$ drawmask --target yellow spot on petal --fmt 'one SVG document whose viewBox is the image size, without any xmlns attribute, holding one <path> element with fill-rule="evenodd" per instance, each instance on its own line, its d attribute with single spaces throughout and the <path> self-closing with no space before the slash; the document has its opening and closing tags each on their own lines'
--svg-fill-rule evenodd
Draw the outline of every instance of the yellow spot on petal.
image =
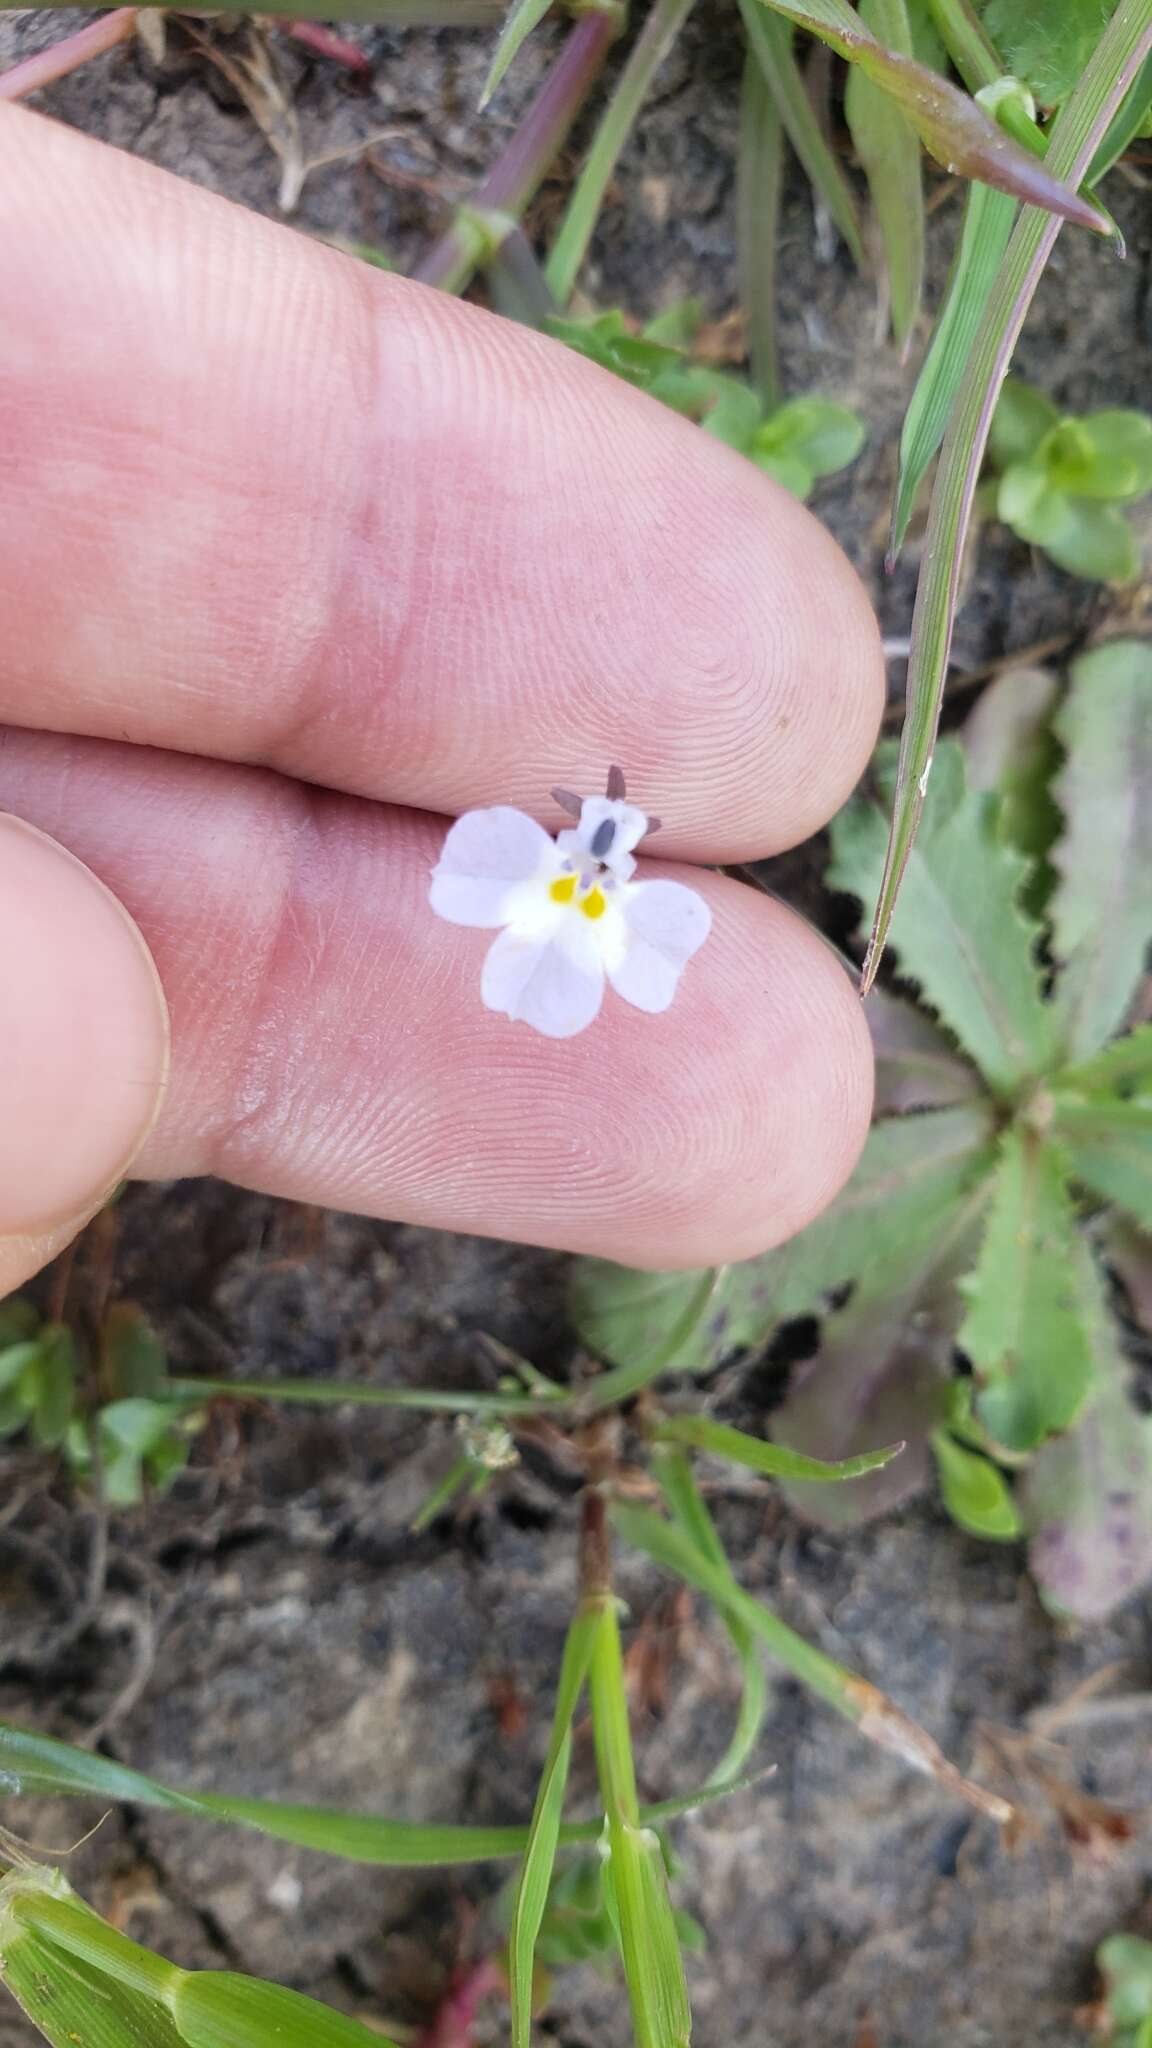
<svg viewBox="0 0 1152 2048">
<path fill-rule="evenodd" d="M 573 875 L 556 879 L 550 886 L 550 895 L 553 901 L 560 903 L 567 903 L 571 901 L 575 893 L 577 882 L 577 876 Z"/>
<path fill-rule="evenodd" d="M 588 919 L 597 919 L 603 915 L 607 907 L 606 899 L 603 893 L 599 888 L 594 886 L 580 902 L 580 908 Z"/>
</svg>

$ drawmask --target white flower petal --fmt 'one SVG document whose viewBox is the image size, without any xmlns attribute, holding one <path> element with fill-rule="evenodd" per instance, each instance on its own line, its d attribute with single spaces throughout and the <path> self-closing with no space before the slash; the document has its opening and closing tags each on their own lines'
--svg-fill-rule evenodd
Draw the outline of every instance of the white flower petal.
<svg viewBox="0 0 1152 2048">
<path fill-rule="evenodd" d="M 485 1007 L 528 1024 L 551 1039 L 576 1035 L 594 1020 L 601 1006 L 604 986 L 604 972 L 598 947 L 587 920 L 572 913 L 551 937 L 544 939 L 525 937 L 513 930 L 502 931 L 489 949 L 482 972 L 481 993 Z"/>
<path fill-rule="evenodd" d="M 629 879 L 636 866 L 630 855 L 648 829 L 647 813 L 621 800 L 604 797 L 590 797 L 583 801 L 580 822 L 573 836 L 582 849 L 625 880 Z M 597 845 L 593 844 L 603 829 L 603 840 Z M 610 834 L 605 828 L 612 826 Z"/>
<path fill-rule="evenodd" d="M 670 1006 L 683 967 L 705 940 L 711 928 L 711 910 L 700 894 L 680 883 L 666 879 L 634 884 L 627 892 L 621 909 L 629 938 L 622 960 L 608 963 L 608 976 L 616 992 L 635 1007 L 650 1013 L 660 1013 Z"/>
<path fill-rule="evenodd" d="M 450 829 L 432 877 L 430 899 L 433 910 L 448 922 L 489 929 L 507 923 L 509 891 L 543 872 L 552 873 L 558 861 L 555 845 L 549 834 L 531 817 L 508 805 L 466 812 Z"/>
</svg>

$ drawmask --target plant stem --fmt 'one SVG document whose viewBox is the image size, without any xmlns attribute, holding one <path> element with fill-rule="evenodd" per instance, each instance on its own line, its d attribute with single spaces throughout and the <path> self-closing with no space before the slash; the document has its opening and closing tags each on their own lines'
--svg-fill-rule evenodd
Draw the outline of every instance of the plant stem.
<svg viewBox="0 0 1152 2048">
<path fill-rule="evenodd" d="M 928 0 L 929 11 L 949 57 L 972 94 L 1004 75 L 1004 68 L 969 0 Z"/>
<path fill-rule="evenodd" d="M 555 245 L 546 267 L 547 283 L 562 306 L 570 297 L 598 219 L 611 176 L 655 76 L 670 51 L 690 11 L 694 0 L 655 0 L 604 113 L 570 200 Z"/>
<path fill-rule="evenodd" d="M 597 9 L 586 14 L 570 32 L 555 66 L 519 126 L 460 215 L 430 249 L 412 274 L 417 281 L 452 293 L 461 292 L 487 252 L 481 225 L 485 216 L 504 215 L 515 224 L 559 154 L 621 27 L 618 11 Z"/>
<path fill-rule="evenodd" d="M 650 1357 L 614 1369 L 601 1375 L 577 1393 L 577 1398 L 584 1412 L 593 1413 L 619 1404 L 633 1396 L 675 1362 L 675 1357 L 697 1331 L 708 1308 L 727 1274 L 728 1268 L 718 1267 L 706 1271 L 684 1310 L 667 1336 Z"/>
<path fill-rule="evenodd" d="M 274 17 L 279 26 L 289 37 L 308 49 L 354 73 L 368 73 L 371 69 L 370 59 L 360 47 L 322 23 L 285 16 Z"/>
<path fill-rule="evenodd" d="M 108 13 L 46 49 L 28 57 L 0 76 L 0 101 L 15 101 L 37 91 L 74 71 L 93 58 L 127 40 L 134 32 L 138 8 L 124 7 Z"/>
</svg>

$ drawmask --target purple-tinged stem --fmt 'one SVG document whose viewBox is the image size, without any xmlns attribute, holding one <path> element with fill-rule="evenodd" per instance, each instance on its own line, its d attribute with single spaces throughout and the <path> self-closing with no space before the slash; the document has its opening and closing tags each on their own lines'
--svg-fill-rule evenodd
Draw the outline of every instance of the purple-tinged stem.
<svg viewBox="0 0 1152 2048">
<path fill-rule="evenodd" d="M 288 36 L 313 52 L 355 73 L 365 73 L 371 70 L 370 59 L 358 46 L 323 23 L 278 15 L 277 24 Z"/>
<path fill-rule="evenodd" d="M 0 101 L 17 101 L 69 74 L 90 60 L 128 39 L 134 33 L 138 8 L 126 7 L 112 11 L 48 48 L 27 58 L 0 75 Z"/>
<path fill-rule="evenodd" d="M 622 26 L 618 9 L 597 9 L 583 16 L 569 34 L 555 66 L 499 157 L 466 203 L 464 220 L 456 219 L 412 272 L 415 280 L 453 293 L 463 289 L 484 253 L 483 238 L 477 231 L 476 215 L 503 214 L 517 221 L 559 154 Z"/>
</svg>

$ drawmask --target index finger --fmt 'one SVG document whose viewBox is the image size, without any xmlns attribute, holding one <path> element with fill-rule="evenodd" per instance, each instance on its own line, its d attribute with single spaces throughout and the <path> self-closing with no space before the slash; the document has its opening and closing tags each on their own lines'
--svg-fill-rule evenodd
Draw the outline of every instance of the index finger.
<svg viewBox="0 0 1152 2048">
<path fill-rule="evenodd" d="M 17 107 L 0 107 L 0 233 L 5 251 L 5 317 L 0 336 L 0 721 L 257 762 L 336 789 L 451 813 L 496 800 L 538 811 L 552 783 L 596 789 L 609 762 L 622 762 L 644 807 L 666 817 L 669 853 L 734 860 L 795 843 L 836 810 L 864 766 L 880 716 L 881 670 L 877 630 L 856 576 L 820 524 L 741 457 L 555 342 L 363 266 Z"/>
</svg>

